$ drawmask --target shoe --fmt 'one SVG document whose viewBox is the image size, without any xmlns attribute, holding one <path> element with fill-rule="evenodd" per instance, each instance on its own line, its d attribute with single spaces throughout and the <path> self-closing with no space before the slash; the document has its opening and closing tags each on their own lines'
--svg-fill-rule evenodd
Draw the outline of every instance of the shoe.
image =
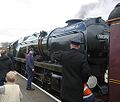
<svg viewBox="0 0 120 102">
<path fill-rule="evenodd" d="M 33 88 L 26 88 L 26 90 L 32 91 L 36 90 Z"/>
</svg>

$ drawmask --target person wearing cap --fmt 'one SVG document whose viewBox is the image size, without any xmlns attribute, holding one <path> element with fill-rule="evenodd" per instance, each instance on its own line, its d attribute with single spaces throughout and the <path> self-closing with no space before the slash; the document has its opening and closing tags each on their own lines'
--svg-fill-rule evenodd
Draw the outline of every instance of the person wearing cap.
<svg viewBox="0 0 120 102">
<path fill-rule="evenodd" d="M 26 66 L 27 78 L 28 78 L 27 83 L 26 90 L 34 90 L 32 87 L 33 75 L 34 69 L 34 65 L 33 52 L 31 49 L 28 54 L 26 56 Z"/>
<path fill-rule="evenodd" d="M 84 83 L 86 83 L 90 74 L 90 70 L 89 66 L 87 62 L 86 55 L 82 54 L 79 49 L 80 49 L 80 39 L 72 39 L 70 42 L 70 49 L 67 51 L 62 51 L 54 52 L 52 58 L 59 62 L 60 62 L 63 67 L 62 73 L 62 77 L 61 92 L 61 101 L 64 102 L 83 102 L 83 97 Z"/>
<path fill-rule="evenodd" d="M 3 83 L 7 80 L 5 80 L 6 73 L 10 71 L 11 70 L 13 70 L 13 64 L 10 58 L 8 57 L 5 49 L 3 49 L 1 50 L 0 63 L 0 86 L 3 85 L 5 84 Z"/>
</svg>

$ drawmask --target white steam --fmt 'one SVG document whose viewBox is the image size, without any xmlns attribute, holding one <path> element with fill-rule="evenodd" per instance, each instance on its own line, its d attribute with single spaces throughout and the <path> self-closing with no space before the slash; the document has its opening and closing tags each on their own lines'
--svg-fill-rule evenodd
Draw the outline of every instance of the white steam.
<svg viewBox="0 0 120 102">
<path fill-rule="evenodd" d="M 114 8 L 120 1 L 118 0 L 98 0 L 97 2 L 85 5 L 83 5 L 80 9 L 79 13 L 77 14 L 78 18 L 82 19 L 87 18 L 96 17 L 100 17 L 100 16 L 105 20 L 107 20 L 110 13 Z"/>
</svg>

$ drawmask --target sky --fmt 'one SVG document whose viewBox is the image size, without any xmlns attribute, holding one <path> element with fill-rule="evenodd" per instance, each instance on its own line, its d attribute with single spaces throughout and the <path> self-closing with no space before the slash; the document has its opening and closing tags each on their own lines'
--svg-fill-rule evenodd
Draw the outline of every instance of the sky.
<svg viewBox="0 0 120 102">
<path fill-rule="evenodd" d="M 50 31 L 58 27 L 61 27 L 66 25 L 65 22 L 66 21 L 70 19 L 76 19 L 74 18 L 80 19 L 78 18 L 83 19 L 91 17 L 96 17 L 101 16 L 106 21 L 111 11 L 115 6 L 116 4 L 120 2 L 119 0 L 0 0 L 0 42 L 13 42 L 19 39 L 28 35 L 30 35 L 36 32 L 40 32 L 41 30 Z"/>
</svg>

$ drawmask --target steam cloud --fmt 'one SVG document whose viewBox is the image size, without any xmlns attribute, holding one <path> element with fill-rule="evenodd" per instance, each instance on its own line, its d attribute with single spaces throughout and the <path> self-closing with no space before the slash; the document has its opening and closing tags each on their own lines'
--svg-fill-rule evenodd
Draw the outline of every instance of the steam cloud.
<svg viewBox="0 0 120 102">
<path fill-rule="evenodd" d="M 120 1 L 118 0 L 98 0 L 98 2 L 92 3 L 85 5 L 83 5 L 80 9 L 80 10 L 77 15 L 77 18 L 83 19 L 87 18 L 96 17 L 100 17 L 100 16 L 105 20 L 107 20 L 110 13 L 114 8 Z"/>
</svg>

